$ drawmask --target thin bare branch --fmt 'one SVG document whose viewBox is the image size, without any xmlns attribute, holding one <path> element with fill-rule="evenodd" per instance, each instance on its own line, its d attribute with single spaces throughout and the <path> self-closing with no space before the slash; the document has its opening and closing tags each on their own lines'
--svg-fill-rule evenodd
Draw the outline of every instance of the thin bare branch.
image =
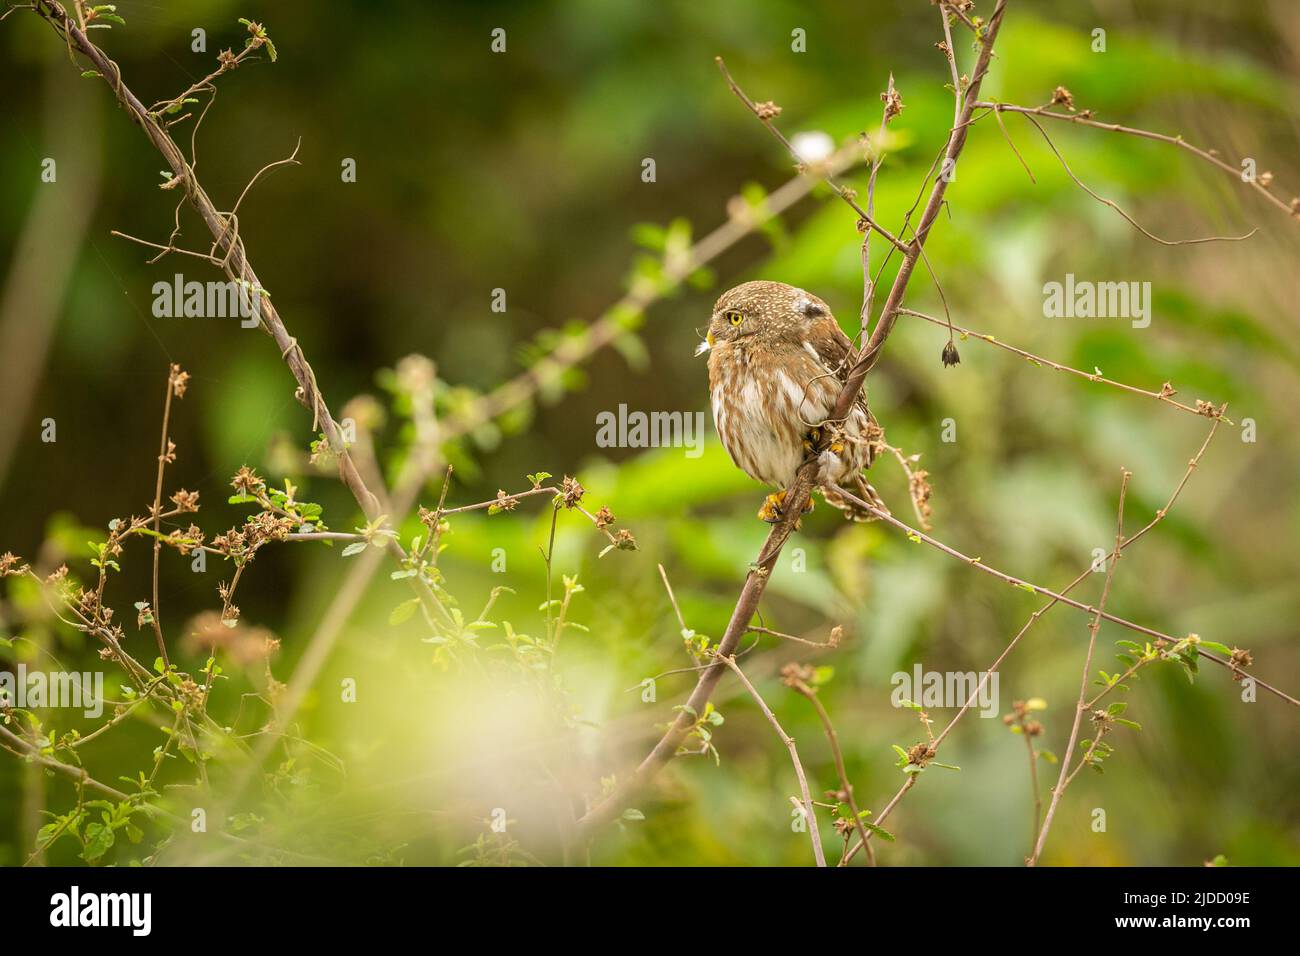
<svg viewBox="0 0 1300 956">
<path fill-rule="evenodd" d="M 826 862 L 822 846 L 817 822 L 805 772 L 799 758 L 795 741 L 783 729 L 773 713 L 756 689 L 744 674 L 732 656 L 719 656 L 718 659 L 730 669 L 749 692 L 772 727 L 787 749 L 797 777 L 802 797 L 801 807 L 807 823 L 815 860 L 818 867 L 826 867 Z"/>
<path fill-rule="evenodd" d="M 1035 866 L 1040 856 L 1061 798 L 1068 784 L 1067 775 L 1071 759 L 1075 749 L 1082 721 L 1086 712 L 1087 691 L 1092 673 L 1092 662 L 1101 621 L 1101 615 L 1109 594 L 1115 570 L 1122 553 L 1124 538 L 1123 524 L 1125 499 L 1131 472 L 1123 470 L 1119 496 L 1115 547 L 1107 564 L 1102 591 L 1098 603 L 1098 611 L 1089 623 L 1089 638 L 1083 666 L 1077 706 L 1067 746 L 1060 759 L 1060 773 L 1030 857 L 1026 861 L 1028 866 Z"/>
<path fill-rule="evenodd" d="M 1083 111 L 1076 113 L 1061 113 L 1042 106 L 1033 108 L 994 102 L 979 102 L 976 107 L 997 112 L 1012 112 L 1034 117 L 1043 117 L 1088 127 L 1166 143 L 1184 150 L 1211 164 L 1251 187 L 1276 207 L 1293 216 L 1297 214 L 1296 208 L 1270 191 L 1267 185 L 1257 177 L 1243 180 L 1241 167 L 1234 167 L 1220 158 L 1215 152 L 1198 147 L 1189 143 L 1180 136 L 1173 136 L 1136 128 L 1093 120 L 1091 111 Z"/>
<path fill-rule="evenodd" d="M 1199 417 L 1216 418 L 1222 414 L 1220 408 L 1208 401 L 1198 401 L 1196 406 L 1190 406 L 1172 399 L 1178 393 L 1169 383 L 1163 384 L 1161 391 L 1152 391 L 1107 378 L 1097 370 L 1091 373 L 1065 365 L 1010 345 L 997 339 L 991 334 L 983 333 L 953 325 L 954 330 L 964 338 L 973 338 L 1019 356 L 1034 364 L 1077 376 L 1092 382 L 1107 385 L 1130 393 L 1152 398 Z M 898 313 L 919 318 L 936 325 L 947 327 L 948 323 L 943 319 L 903 307 Z"/>
</svg>

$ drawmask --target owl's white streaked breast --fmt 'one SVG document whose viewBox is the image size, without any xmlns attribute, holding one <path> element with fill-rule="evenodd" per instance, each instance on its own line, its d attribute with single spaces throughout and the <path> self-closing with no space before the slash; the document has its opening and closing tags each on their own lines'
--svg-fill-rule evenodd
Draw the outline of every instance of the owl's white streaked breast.
<svg viewBox="0 0 1300 956">
<path fill-rule="evenodd" d="M 810 429 L 826 419 L 841 388 L 841 383 L 819 360 L 815 350 L 806 346 L 757 356 L 739 344 L 727 342 L 714 347 L 709 358 L 712 412 L 719 436 L 732 461 L 754 479 L 781 488 L 788 488 L 805 457 L 804 439 Z M 822 454 L 823 475 L 840 484 L 869 464 L 864 438 L 869 426 L 864 410 L 855 405 L 845 425 L 847 447 L 837 454 L 828 450 Z"/>
</svg>

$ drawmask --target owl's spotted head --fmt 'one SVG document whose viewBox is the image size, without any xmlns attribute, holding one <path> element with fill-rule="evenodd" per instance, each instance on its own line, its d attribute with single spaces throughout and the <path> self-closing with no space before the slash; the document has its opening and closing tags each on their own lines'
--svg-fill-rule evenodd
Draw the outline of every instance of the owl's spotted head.
<svg viewBox="0 0 1300 956">
<path fill-rule="evenodd" d="M 830 315 L 830 309 L 821 299 L 803 290 L 780 282 L 764 281 L 751 281 L 732 288 L 720 297 L 714 307 L 706 338 L 697 350 L 697 355 L 719 344 L 742 340 L 765 344 L 787 339 L 800 340 L 809 321 Z"/>
</svg>

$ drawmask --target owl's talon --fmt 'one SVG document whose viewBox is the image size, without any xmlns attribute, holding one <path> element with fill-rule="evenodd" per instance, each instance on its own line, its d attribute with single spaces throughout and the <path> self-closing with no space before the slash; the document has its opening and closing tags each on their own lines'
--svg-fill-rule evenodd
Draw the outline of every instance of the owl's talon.
<svg viewBox="0 0 1300 956">
<path fill-rule="evenodd" d="M 769 494 L 756 514 L 759 519 L 770 524 L 777 524 L 781 517 L 786 491 Z"/>
<path fill-rule="evenodd" d="M 757 513 L 758 518 L 769 524 L 775 524 L 780 521 L 784 511 L 784 506 L 788 491 L 783 490 L 768 495 Z M 814 509 L 814 503 L 810 495 L 800 514 L 808 514 Z"/>
</svg>

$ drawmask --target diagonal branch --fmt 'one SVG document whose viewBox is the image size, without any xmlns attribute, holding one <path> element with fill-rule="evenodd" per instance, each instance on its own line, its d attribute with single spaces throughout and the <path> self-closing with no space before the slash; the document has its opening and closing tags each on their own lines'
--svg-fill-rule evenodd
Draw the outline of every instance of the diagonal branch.
<svg viewBox="0 0 1300 956">
<path fill-rule="evenodd" d="M 225 269 L 227 276 L 247 289 L 264 289 L 247 258 L 242 240 L 233 234 L 231 221 L 220 213 L 197 179 L 178 145 L 162 127 L 155 116 L 122 81 L 120 68 L 86 34 L 57 0 L 39 0 L 33 8 L 94 65 L 121 105 L 162 155 L 176 180 L 214 238 L 216 250 L 227 255 Z M 362 480 L 346 450 L 339 427 L 319 390 L 314 373 L 301 347 L 289 333 L 271 300 L 261 295 L 258 307 L 262 327 L 270 334 L 280 348 L 283 359 L 298 383 L 298 398 L 316 417 L 338 459 L 341 478 L 370 520 L 378 516 L 378 502 Z"/>
<path fill-rule="evenodd" d="M 998 0 L 984 35 L 980 38 L 981 48 L 958 122 L 950 132 L 940 167 L 940 175 L 936 178 L 913 239 L 902 261 L 877 323 L 858 362 L 851 371 L 830 418 L 837 420 L 845 418 L 857 396 L 867 374 L 879 358 L 880 351 L 893 328 L 912 274 L 930 230 L 940 214 L 951 175 L 944 175 L 944 170 L 953 170 L 965 144 L 981 85 L 989 69 L 996 37 L 1001 25 L 1005 9 L 1005 0 Z"/>
<path fill-rule="evenodd" d="M 720 658 L 731 656 L 747 631 L 780 553 L 794 528 L 817 479 L 819 465 L 815 456 L 801 467 L 787 495 L 783 515 L 770 533 L 755 563 L 751 567 L 717 651 Z M 629 776 L 578 821 L 578 836 L 589 836 L 596 828 L 613 821 L 671 758 L 691 728 L 690 710 L 701 713 L 726 667 L 716 663 L 702 672 L 687 704 L 647 756 Z M 941 176 L 936 182 L 915 237 L 908 247 L 866 354 L 857 362 L 837 401 L 830 419 L 844 419 L 859 394 L 864 380 L 893 325 L 926 236 L 940 210 L 947 181 Z M 988 67 L 1005 8 L 1005 0 L 999 0 L 981 41 L 982 48 L 962 113 L 962 123 L 950 133 L 944 156 L 955 161 L 963 148 L 973 106 Z"/>
<path fill-rule="evenodd" d="M 235 217 L 221 214 L 195 176 L 181 149 L 152 113 L 122 81 L 120 68 L 93 42 L 57 0 L 36 0 L 32 9 L 93 64 L 118 101 L 166 160 L 175 182 L 206 225 L 214 240 L 210 256 L 223 253 L 222 266 L 227 276 L 253 295 L 262 328 L 274 339 L 283 360 L 297 382 L 296 398 L 313 413 L 313 428 L 319 425 L 337 459 L 340 478 L 370 522 L 381 517 L 379 500 L 369 488 L 349 454 L 340 429 L 320 391 L 316 377 L 300 344 L 288 331 L 270 299 L 259 293 L 263 286 L 247 257 L 243 241 L 238 235 Z M 419 583 L 411 583 L 427 612 L 449 625 L 451 617 L 432 590 Z M 406 554 L 394 538 L 388 539 L 387 552 L 400 562 Z M 293 161 L 293 157 L 264 168 L 258 175 L 274 166 Z"/>
</svg>

